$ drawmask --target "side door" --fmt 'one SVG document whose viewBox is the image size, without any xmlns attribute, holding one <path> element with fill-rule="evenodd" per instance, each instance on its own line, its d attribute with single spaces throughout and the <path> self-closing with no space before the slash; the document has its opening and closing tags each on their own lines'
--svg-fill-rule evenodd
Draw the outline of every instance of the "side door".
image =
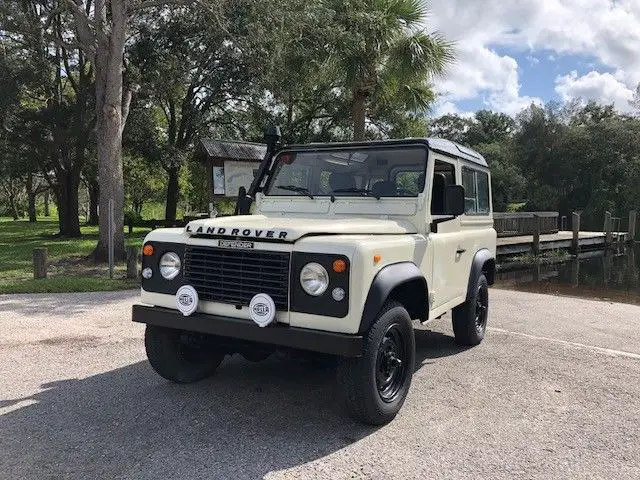
<svg viewBox="0 0 640 480">
<path fill-rule="evenodd" d="M 472 164 L 461 161 L 460 169 L 461 183 L 465 190 L 465 213 L 460 218 L 461 245 L 466 251 L 461 260 L 462 272 L 465 276 L 459 280 L 458 292 L 466 297 L 471 266 L 475 252 L 483 248 L 488 248 L 492 251 L 495 244 L 495 232 L 493 228 L 492 212 L 490 194 L 490 180 L 488 170 Z"/>
<path fill-rule="evenodd" d="M 431 311 L 438 308 L 451 303 L 462 295 L 460 287 L 462 276 L 467 276 L 472 254 L 467 247 L 464 234 L 461 230 L 461 217 L 452 218 L 445 213 L 445 202 L 444 198 L 447 185 L 460 184 L 460 172 L 458 160 L 432 153 L 433 157 L 433 172 L 431 180 L 431 192 L 429 197 L 431 216 L 429 239 L 433 252 L 433 266 L 432 285 L 430 285 Z"/>
</svg>

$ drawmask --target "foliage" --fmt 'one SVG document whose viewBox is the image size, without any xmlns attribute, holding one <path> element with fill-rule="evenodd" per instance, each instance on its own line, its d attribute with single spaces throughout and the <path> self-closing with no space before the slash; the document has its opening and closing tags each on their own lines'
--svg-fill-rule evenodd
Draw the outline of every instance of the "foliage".
<svg viewBox="0 0 640 480">
<path fill-rule="evenodd" d="M 425 113 L 434 99 L 434 94 L 429 83 L 433 76 L 442 74 L 453 58 L 452 45 L 437 33 L 428 34 L 424 28 L 428 12 L 425 3 L 419 0 L 335 0 L 326 2 L 335 13 L 335 23 L 338 31 L 337 42 L 332 45 L 329 61 L 333 64 L 333 72 L 350 98 L 354 140 L 364 140 L 367 114 L 371 113 L 371 105 L 382 108 L 393 106 L 396 112 L 402 110 L 412 113 Z"/>
<path fill-rule="evenodd" d="M 162 197 L 162 193 L 163 180 L 161 172 L 157 165 L 142 157 L 131 155 L 124 155 L 124 176 L 127 180 L 125 184 L 125 203 L 132 213 L 137 217 L 141 217 L 144 204 L 148 202 L 159 201 Z"/>
<path fill-rule="evenodd" d="M 569 215 L 573 211 L 583 211 L 582 228 L 600 230 L 605 211 L 611 211 L 615 216 L 626 217 L 628 210 L 640 208 L 640 118 L 617 113 L 612 106 L 603 106 L 590 102 L 585 105 L 575 102 L 564 105 L 550 104 L 544 108 L 533 105 L 521 112 L 515 120 L 502 114 L 485 111 L 476 112 L 472 119 L 454 115 L 446 115 L 430 122 L 430 134 L 452 139 L 475 149 L 485 156 L 491 168 L 494 205 L 496 211 L 506 210 L 510 204 L 525 202 L 519 209 L 559 211 L 561 215 Z"/>
</svg>

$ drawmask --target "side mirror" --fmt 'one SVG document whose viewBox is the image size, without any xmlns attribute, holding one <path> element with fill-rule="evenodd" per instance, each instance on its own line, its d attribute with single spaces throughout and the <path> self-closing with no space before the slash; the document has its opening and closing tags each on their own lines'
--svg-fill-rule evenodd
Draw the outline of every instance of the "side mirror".
<svg viewBox="0 0 640 480">
<path fill-rule="evenodd" d="M 460 185 L 447 185 L 445 192 L 445 214 L 448 215 L 457 216 L 461 215 L 465 212 L 465 208 L 464 187 Z"/>
</svg>

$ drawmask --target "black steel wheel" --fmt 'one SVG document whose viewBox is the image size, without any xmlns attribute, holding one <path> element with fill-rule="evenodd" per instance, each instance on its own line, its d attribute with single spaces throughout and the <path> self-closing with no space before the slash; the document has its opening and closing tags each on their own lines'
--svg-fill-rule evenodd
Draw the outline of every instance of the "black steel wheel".
<svg viewBox="0 0 640 480">
<path fill-rule="evenodd" d="M 385 424 L 393 420 L 404 403 L 410 387 L 415 363 L 415 341 L 412 322 L 407 310 L 398 302 L 388 302 L 382 309 L 366 335 L 363 356 L 355 358 L 341 359 L 338 365 L 338 379 L 343 391 L 347 408 L 352 417 L 364 423 L 375 425 Z"/>
<path fill-rule="evenodd" d="M 145 332 L 145 346 L 148 359 L 153 369 L 164 378 L 177 383 L 191 383 L 212 375 L 223 360 L 226 353 L 220 351 L 216 351 L 215 348 L 196 341 L 189 333 L 178 330 L 147 325 Z"/>
<path fill-rule="evenodd" d="M 480 283 L 477 289 L 475 300 L 475 317 L 474 321 L 475 325 L 477 331 L 483 334 L 486 328 L 487 323 L 488 311 L 488 288 Z"/>
<path fill-rule="evenodd" d="M 401 329 L 398 324 L 392 324 L 388 328 L 379 346 L 376 363 L 376 383 L 379 395 L 384 402 L 392 402 L 396 398 L 404 383 L 407 367 L 406 363 L 407 359 L 406 348 Z"/>
<path fill-rule="evenodd" d="M 464 303 L 453 309 L 453 328 L 456 342 L 463 345 L 478 345 L 483 339 L 486 332 L 488 317 L 489 300 L 488 289 L 488 284 L 485 276 L 481 273 L 474 287 L 474 293 L 472 297 Z"/>
</svg>

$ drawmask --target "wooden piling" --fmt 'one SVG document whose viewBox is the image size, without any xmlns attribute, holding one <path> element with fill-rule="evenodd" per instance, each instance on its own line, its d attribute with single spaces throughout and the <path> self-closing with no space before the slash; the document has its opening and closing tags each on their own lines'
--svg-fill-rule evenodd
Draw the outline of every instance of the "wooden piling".
<svg viewBox="0 0 640 480">
<path fill-rule="evenodd" d="M 607 211 L 605 213 L 604 228 L 603 228 L 605 235 L 605 242 L 606 246 L 610 246 L 612 243 L 613 238 L 612 231 L 612 216 L 611 212 Z"/>
<path fill-rule="evenodd" d="M 42 279 L 47 277 L 48 259 L 48 252 L 47 248 L 35 248 L 32 253 L 33 263 L 33 271 L 34 279 Z"/>
<path fill-rule="evenodd" d="M 572 214 L 572 229 L 573 233 L 572 246 L 572 253 L 576 255 L 579 253 L 580 249 L 579 237 L 580 227 L 580 213 L 574 212 Z"/>
<path fill-rule="evenodd" d="M 631 243 L 635 241 L 636 225 L 637 214 L 636 210 L 633 210 L 629 212 L 628 232 L 628 238 L 627 240 Z"/>
<path fill-rule="evenodd" d="M 537 256 L 540 254 L 540 243 L 541 223 L 541 219 L 538 215 L 534 214 L 533 219 L 533 244 L 532 246 L 534 255 Z"/>
<path fill-rule="evenodd" d="M 134 246 L 126 246 L 127 270 L 127 278 L 138 278 L 138 263 L 139 251 L 138 247 Z"/>
</svg>

